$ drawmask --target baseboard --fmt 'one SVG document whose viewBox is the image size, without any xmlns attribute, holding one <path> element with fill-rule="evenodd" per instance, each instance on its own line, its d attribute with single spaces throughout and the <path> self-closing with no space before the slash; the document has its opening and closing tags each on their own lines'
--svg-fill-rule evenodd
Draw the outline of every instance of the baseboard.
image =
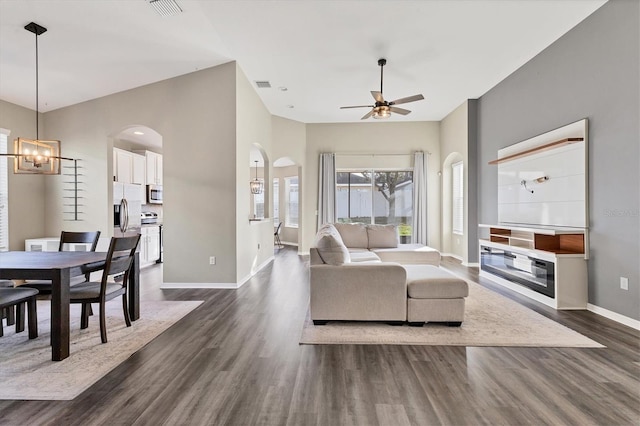
<svg viewBox="0 0 640 426">
<path fill-rule="evenodd" d="M 257 267 L 253 271 L 238 282 L 237 288 L 239 288 L 255 275 L 257 273 L 275 259 L 275 256 L 270 256 L 270 257 Z"/>
<path fill-rule="evenodd" d="M 635 329 L 640 330 L 640 321 L 633 319 L 617 313 L 595 305 L 591 304 L 587 304 L 587 310 L 595 313 L 617 322 Z"/>
<path fill-rule="evenodd" d="M 451 257 L 456 259 L 462 262 L 462 257 L 458 255 L 451 253 L 441 253 L 441 257 Z"/>
<path fill-rule="evenodd" d="M 245 277 L 237 283 L 165 283 L 160 284 L 161 289 L 209 289 L 238 289 L 262 269 L 275 259 L 275 257 L 271 256 L 254 270 L 255 271 Z"/>
<path fill-rule="evenodd" d="M 465 264 L 463 261 L 462 266 L 469 267 L 480 267 L 480 264 L 476 262 L 466 263 Z"/>
<path fill-rule="evenodd" d="M 280 242 L 284 245 L 298 247 L 298 243 L 283 241 Z"/>
</svg>

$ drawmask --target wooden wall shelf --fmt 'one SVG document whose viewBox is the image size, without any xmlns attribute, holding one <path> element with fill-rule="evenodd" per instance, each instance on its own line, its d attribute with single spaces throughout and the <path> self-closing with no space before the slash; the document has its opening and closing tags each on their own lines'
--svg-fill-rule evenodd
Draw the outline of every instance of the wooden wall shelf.
<svg viewBox="0 0 640 426">
<path fill-rule="evenodd" d="M 493 165 L 508 161 L 514 160 L 520 158 L 536 153 L 545 151 L 578 142 L 584 141 L 584 138 L 580 137 L 575 138 L 566 138 L 533 148 L 515 154 L 509 155 L 505 157 L 499 158 L 488 162 L 488 164 Z"/>
</svg>

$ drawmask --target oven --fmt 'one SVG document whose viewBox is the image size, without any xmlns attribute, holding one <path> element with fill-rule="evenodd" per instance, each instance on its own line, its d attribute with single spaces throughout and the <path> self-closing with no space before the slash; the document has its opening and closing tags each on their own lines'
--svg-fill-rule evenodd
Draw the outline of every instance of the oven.
<svg viewBox="0 0 640 426">
<path fill-rule="evenodd" d="M 518 253 L 492 247 L 481 246 L 481 269 L 503 278 L 509 281 L 522 285 L 551 298 L 555 298 L 555 263 L 535 258 Z"/>
</svg>

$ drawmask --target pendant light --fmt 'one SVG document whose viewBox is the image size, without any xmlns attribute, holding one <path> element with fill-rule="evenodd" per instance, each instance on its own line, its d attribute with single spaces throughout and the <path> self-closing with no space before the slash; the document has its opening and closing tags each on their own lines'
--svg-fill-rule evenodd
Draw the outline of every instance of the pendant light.
<svg viewBox="0 0 640 426">
<path fill-rule="evenodd" d="M 14 163 L 14 173 L 49 174 L 60 174 L 60 141 L 54 140 L 39 140 L 39 77 L 38 50 L 38 37 L 48 30 L 32 21 L 23 28 L 35 35 L 36 68 L 35 72 L 36 78 L 36 139 L 19 138 L 14 141 L 14 152 L 17 154 Z"/>
<path fill-rule="evenodd" d="M 254 159 L 255 165 L 255 179 L 253 179 L 250 183 L 250 187 L 252 195 L 253 194 L 261 194 L 263 191 L 263 182 L 258 179 L 257 175 L 258 161 Z"/>
</svg>

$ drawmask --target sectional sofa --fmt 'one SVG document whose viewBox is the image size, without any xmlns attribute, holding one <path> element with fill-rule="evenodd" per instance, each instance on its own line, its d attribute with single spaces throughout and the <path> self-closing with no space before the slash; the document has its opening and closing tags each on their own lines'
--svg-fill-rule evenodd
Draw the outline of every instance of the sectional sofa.
<svg viewBox="0 0 640 426">
<path fill-rule="evenodd" d="M 326 224 L 317 233 L 314 245 L 310 250 L 310 314 L 314 324 L 319 325 L 334 320 L 359 321 L 381 321 L 397 324 L 408 322 L 412 325 L 421 325 L 427 322 L 444 322 L 457 327 L 463 322 L 465 297 L 469 294 L 466 282 L 439 268 L 440 254 L 437 250 L 418 244 L 399 244 L 397 230 L 394 225 Z"/>
</svg>

